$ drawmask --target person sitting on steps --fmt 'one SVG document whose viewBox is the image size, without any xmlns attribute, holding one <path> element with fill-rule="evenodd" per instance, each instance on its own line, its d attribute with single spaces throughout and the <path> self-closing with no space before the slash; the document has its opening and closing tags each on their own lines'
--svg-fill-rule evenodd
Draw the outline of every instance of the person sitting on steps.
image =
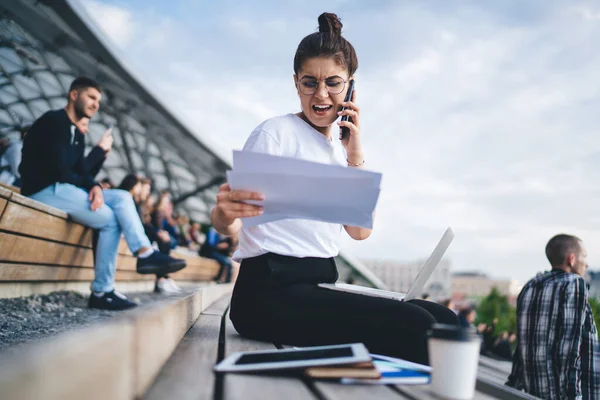
<svg viewBox="0 0 600 400">
<path fill-rule="evenodd" d="M 82 119 L 93 117 L 99 108 L 102 94 L 99 84 L 90 78 L 78 77 L 71 83 L 68 93 L 68 102 L 65 108 L 47 112 L 34 122 L 24 141 L 20 172 L 22 180 L 22 194 L 68 213 L 74 221 L 100 231 L 95 256 L 95 278 L 91 286 L 92 294 L 87 305 L 92 308 L 119 310 L 135 307 L 135 303 L 130 301 L 123 295 L 115 291 L 114 284 L 119 242 L 123 233 L 131 252 L 137 256 L 137 272 L 143 274 L 165 274 L 177 271 L 187 266 L 184 260 L 176 259 L 153 250 L 144 230 L 131 195 L 127 191 L 113 189 L 105 190 L 94 179 L 84 161 L 85 137 L 78 127 Z"/>
</svg>

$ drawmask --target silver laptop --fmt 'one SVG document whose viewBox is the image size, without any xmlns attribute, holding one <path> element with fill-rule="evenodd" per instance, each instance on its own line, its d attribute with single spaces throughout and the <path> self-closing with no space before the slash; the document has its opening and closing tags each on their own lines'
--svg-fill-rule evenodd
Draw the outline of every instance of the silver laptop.
<svg viewBox="0 0 600 400">
<path fill-rule="evenodd" d="M 407 301 L 421 297 L 424 286 L 429 279 L 454 238 L 454 234 L 450 226 L 445 232 L 430 256 L 421 269 L 417 277 L 406 294 L 402 293 L 378 289 L 355 285 L 340 283 L 329 284 L 323 283 L 317 286 L 332 290 L 354 293 L 377 297 L 381 297 L 401 301 Z"/>
</svg>

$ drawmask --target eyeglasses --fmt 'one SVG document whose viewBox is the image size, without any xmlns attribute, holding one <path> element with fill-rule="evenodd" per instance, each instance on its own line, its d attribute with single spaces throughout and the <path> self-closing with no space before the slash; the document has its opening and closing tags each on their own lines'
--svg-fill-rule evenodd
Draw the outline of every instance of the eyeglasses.
<svg viewBox="0 0 600 400">
<path fill-rule="evenodd" d="M 329 93 L 336 95 L 342 93 L 345 88 L 345 84 L 349 82 L 338 76 L 334 76 L 322 80 L 318 80 L 314 78 L 310 77 L 304 77 L 297 82 L 298 87 L 301 92 L 306 95 L 313 95 L 317 91 L 319 82 L 324 82 Z"/>
</svg>

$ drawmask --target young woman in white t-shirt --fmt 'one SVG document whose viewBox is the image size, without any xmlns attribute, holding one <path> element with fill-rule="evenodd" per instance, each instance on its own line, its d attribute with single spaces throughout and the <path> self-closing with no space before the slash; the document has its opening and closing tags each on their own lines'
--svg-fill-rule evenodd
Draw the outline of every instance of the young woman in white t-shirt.
<svg viewBox="0 0 600 400">
<path fill-rule="evenodd" d="M 239 234 L 239 247 L 234 257 L 242 263 L 231 301 L 231 320 L 240 335 L 255 339 L 299 346 L 362 342 L 372 351 L 427 364 L 426 331 L 436 322 L 457 324 L 457 317 L 451 310 L 431 302 L 419 300 L 402 302 L 318 288 L 317 283 L 335 282 L 338 276 L 334 260 L 339 251 L 339 241 L 344 231 L 356 241 L 370 237 L 371 229 L 307 220 L 291 219 L 267 223 L 246 229 L 241 218 L 261 215 L 261 207 L 243 203 L 248 200 L 262 200 L 262 194 L 245 191 L 234 191 L 226 184 L 221 186 L 211 218 L 215 228 L 224 235 Z M 294 60 L 294 81 L 301 104 L 301 112 L 272 118 L 259 125 L 248 138 L 243 150 L 358 168 L 364 168 L 365 158 L 361 144 L 360 109 L 355 103 L 356 95 L 347 103 L 343 102 L 350 81 L 358 66 L 358 60 L 353 46 L 341 36 L 342 25 L 336 14 L 324 13 L 319 18 L 319 31 L 305 37 L 298 46 Z M 349 129 L 350 135 L 342 140 L 338 132 L 342 126 Z M 335 123 L 341 115 L 348 115 L 353 120 Z"/>
</svg>

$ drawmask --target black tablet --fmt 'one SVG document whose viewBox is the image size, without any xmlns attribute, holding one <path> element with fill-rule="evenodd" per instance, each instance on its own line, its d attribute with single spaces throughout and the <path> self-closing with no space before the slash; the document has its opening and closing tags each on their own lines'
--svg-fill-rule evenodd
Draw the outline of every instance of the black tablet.
<svg viewBox="0 0 600 400">
<path fill-rule="evenodd" d="M 351 344 L 296 348 L 277 350 L 242 352 L 232 354 L 223 360 L 215 366 L 215 371 L 223 372 L 252 371 L 287 369 L 304 368 L 316 366 L 337 365 L 371 361 L 368 351 L 362 343 Z"/>
</svg>

